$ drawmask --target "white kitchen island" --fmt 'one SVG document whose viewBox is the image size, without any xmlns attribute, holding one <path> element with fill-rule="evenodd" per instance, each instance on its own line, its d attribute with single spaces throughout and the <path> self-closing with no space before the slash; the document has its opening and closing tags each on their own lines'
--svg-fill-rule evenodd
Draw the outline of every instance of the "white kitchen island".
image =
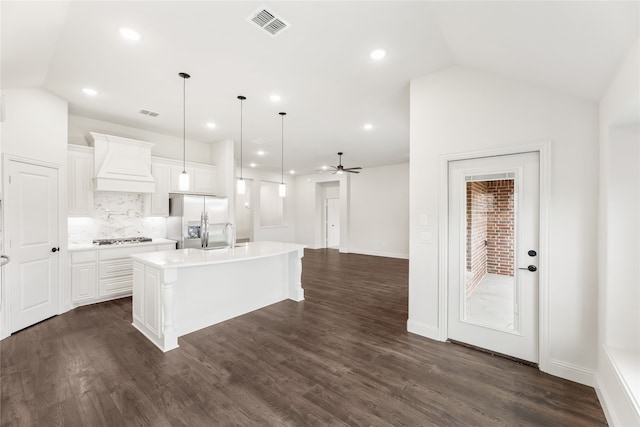
<svg viewBox="0 0 640 427">
<path fill-rule="evenodd" d="M 301 285 L 302 262 L 304 245 L 276 242 L 251 242 L 238 247 L 211 250 L 187 249 L 131 255 L 133 262 L 133 326 L 164 352 L 178 347 L 178 337 L 286 299 L 302 301 L 305 295 Z"/>
</svg>

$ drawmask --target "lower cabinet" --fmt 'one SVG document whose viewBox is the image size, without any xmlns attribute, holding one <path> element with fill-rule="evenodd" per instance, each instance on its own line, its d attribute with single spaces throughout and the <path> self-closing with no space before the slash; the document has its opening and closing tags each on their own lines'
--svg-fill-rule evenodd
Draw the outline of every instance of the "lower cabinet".
<svg viewBox="0 0 640 427">
<path fill-rule="evenodd" d="M 71 285 L 72 302 L 74 306 L 83 305 L 131 295 L 133 284 L 133 265 L 130 255 L 140 253 L 170 250 L 175 250 L 175 243 L 164 244 L 87 250 L 70 253 Z"/>
</svg>

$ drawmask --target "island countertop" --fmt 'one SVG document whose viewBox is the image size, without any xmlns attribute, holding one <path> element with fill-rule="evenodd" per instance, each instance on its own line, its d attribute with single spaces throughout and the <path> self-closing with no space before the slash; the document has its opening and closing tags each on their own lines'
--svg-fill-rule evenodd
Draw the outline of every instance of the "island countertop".
<svg viewBox="0 0 640 427">
<path fill-rule="evenodd" d="M 234 248 L 226 248 L 207 250 L 190 248 L 171 251 L 164 251 L 131 255 L 134 260 L 156 268 L 167 269 L 190 267 L 234 262 L 262 258 L 297 251 L 302 251 L 306 245 L 288 243 L 264 241 L 254 242 L 243 243 Z"/>
</svg>

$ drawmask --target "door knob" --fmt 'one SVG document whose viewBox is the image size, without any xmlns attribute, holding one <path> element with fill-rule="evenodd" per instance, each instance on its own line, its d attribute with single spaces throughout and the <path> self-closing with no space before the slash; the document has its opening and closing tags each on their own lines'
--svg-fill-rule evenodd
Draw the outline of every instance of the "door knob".
<svg viewBox="0 0 640 427">
<path fill-rule="evenodd" d="M 60 250 L 60 248 L 58 247 L 53 247 L 51 250 L 51 252 L 55 252 L 54 253 Z"/>
<path fill-rule="evenodd" d="M 534 265 L 529 265 L 529 266 L 521 268 L 518 269 L 521 270 L 527 270 L 531 272 L 533 272 L 537 271 L 537 267 Z"/>
</svg>

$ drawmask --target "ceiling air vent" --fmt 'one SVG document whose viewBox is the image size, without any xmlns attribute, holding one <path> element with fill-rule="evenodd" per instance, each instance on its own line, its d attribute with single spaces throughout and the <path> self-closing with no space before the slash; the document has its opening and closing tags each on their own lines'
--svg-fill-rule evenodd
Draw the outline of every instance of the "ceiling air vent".
<svg viewBox="0 0 640 427">
<path fill-rule="evenodd" d="M 138 112 L 141 114 L 146 115 L 153 117 L 157 117 L 159 114 L 159 113 L 152 111 L 144 109 L 142 109 Z"/>
<path fill-rule="evenodd" d="M 271 35 L 275 36 L 290 27 L 288 23 L 278 16 L 272 11 L 270 11 L 263 7 L 261 7 L 249 16 L 247 20 L 257 25 Z"/>
</svg>

